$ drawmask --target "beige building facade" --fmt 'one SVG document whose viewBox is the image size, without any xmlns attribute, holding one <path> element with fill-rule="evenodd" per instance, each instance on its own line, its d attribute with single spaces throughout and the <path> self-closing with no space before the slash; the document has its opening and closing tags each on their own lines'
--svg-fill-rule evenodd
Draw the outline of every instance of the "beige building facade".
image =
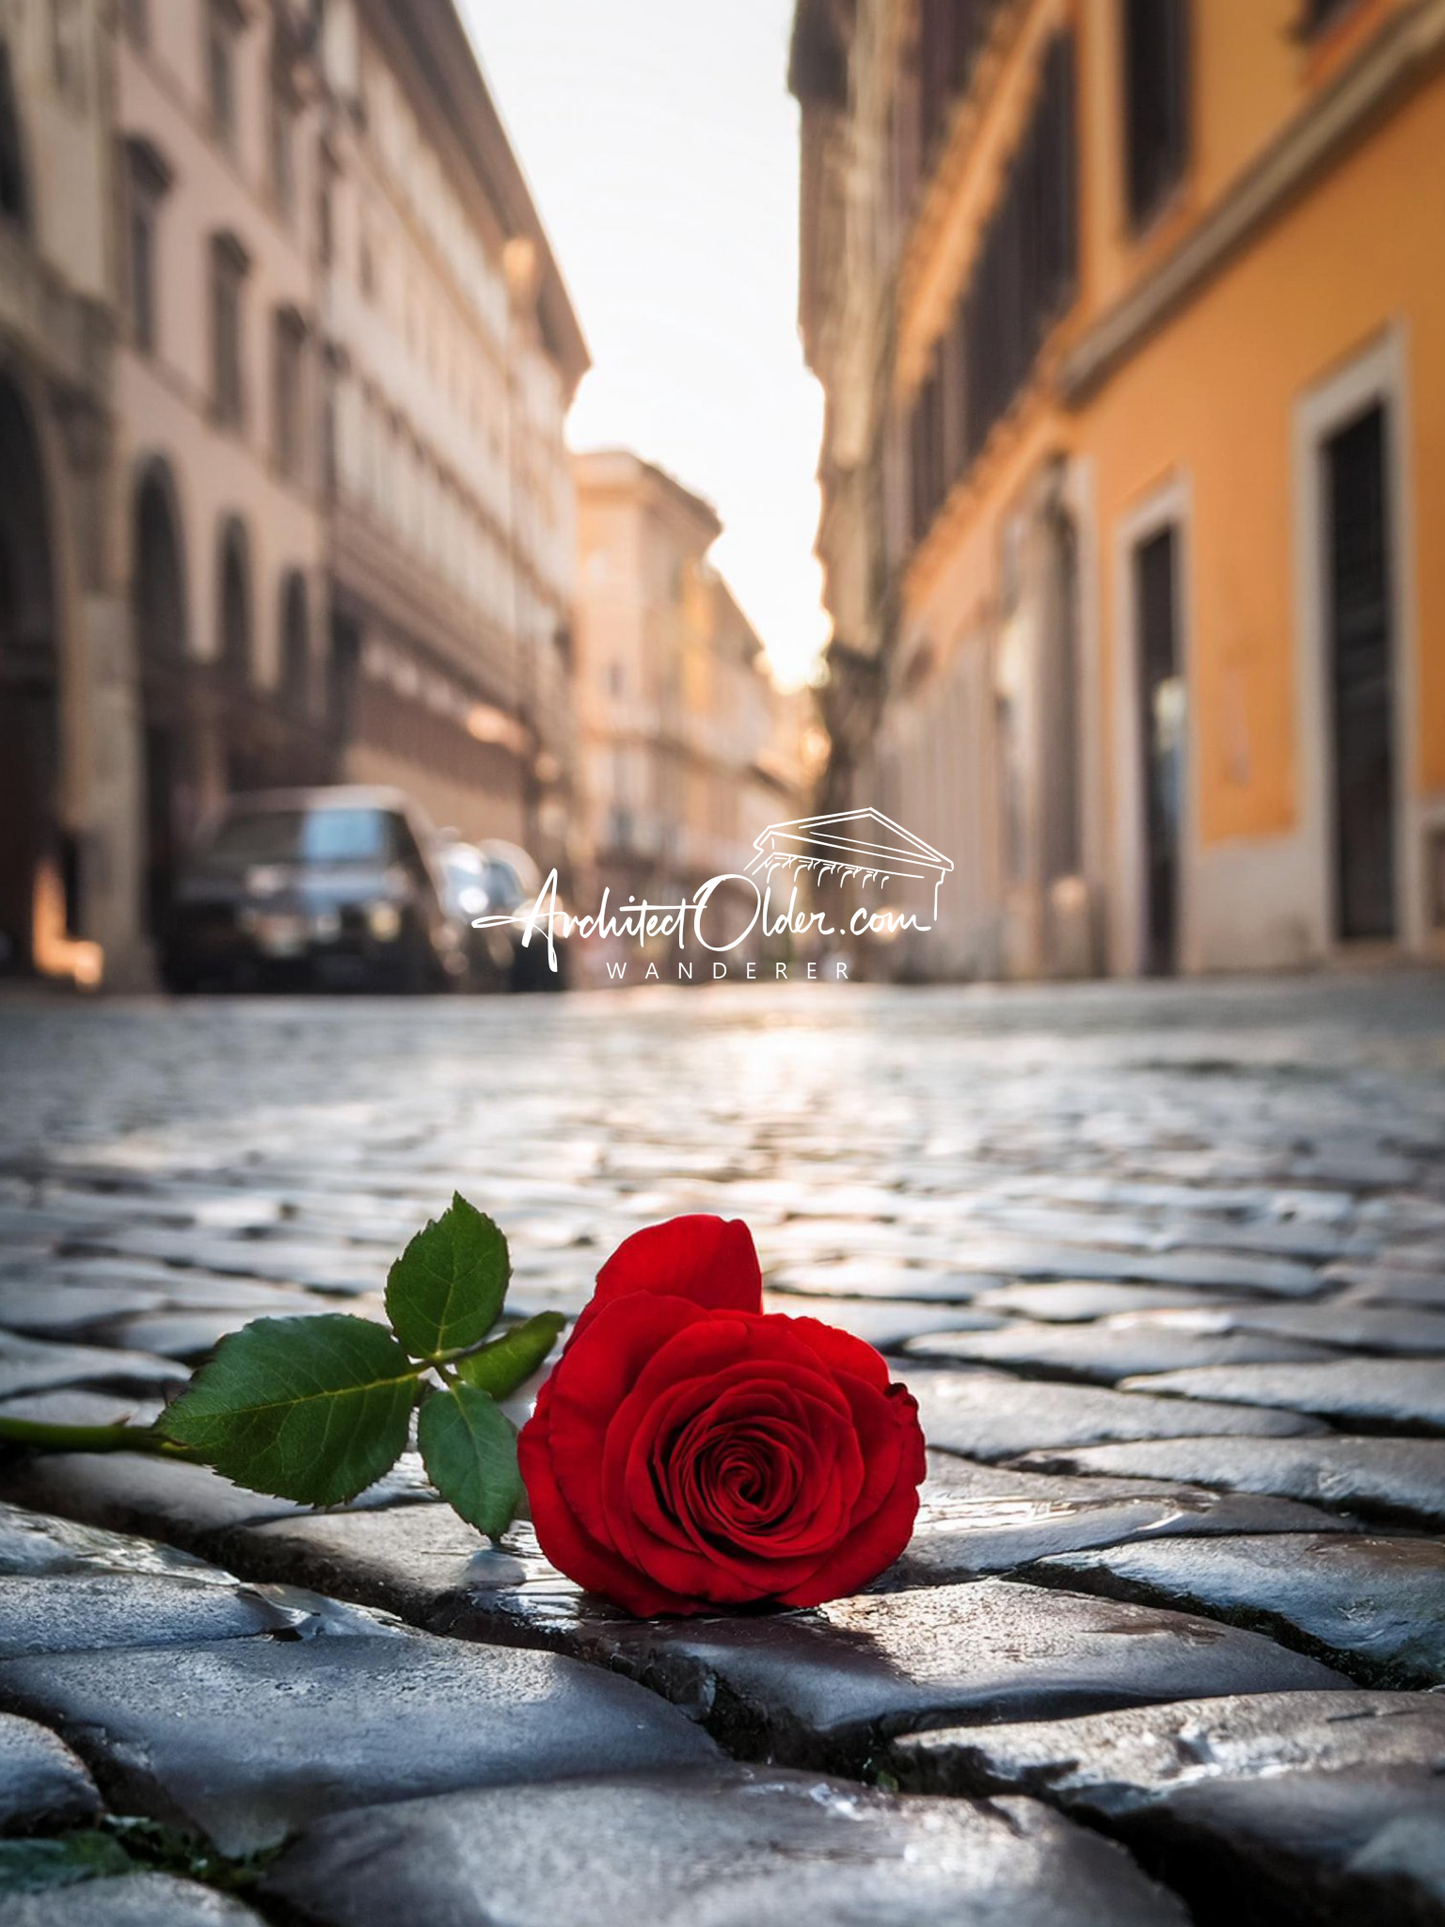
<svg viewBox="0 0 1445 1927">
<path fill-rule="evenodd" d="M 342 779 L 396 783 L 462 835 L 516 839 L 565 872 L 575 863 L 571 686 L 577 526 L 563 420 L 588 356 L 555 261 L 452 0 L 0 0 L 0 814 L 0 968 L 124 984 L 148 982 L 179 862 L 208 815 L 229 793 Z"/>
<path fill-rule="evenodd" d="M 574 748 L 570 682 L 576 541 L 574 488 L 562 427 L 588 354 L 541 224 L 451 0 L 332 0 L 325 17 L 322 66 L 328 110 L 322 155 L 322 305 L 331 496 L 326 548 L 331 589 L 330 690 L 346 776 L 398 784 L 415 794 L 436 820 L 472 838 L 505 837 L 568 870 Z"/>
<path fill-rule="evenodd" d="M 0 972 L 36 970 L 93 981 L 109 954 L 122 960 L 135 938 L 130 829 L 134 783 L 127 627 L 113 508 L 116 459 L 111 138 L 114 76 L 105 6 L 95 0 L 56 7 L 6 0 L 0 6 L 0 827 Z"/>
<path fill-rule="evenodd" d="M 754 856 L 753 840 L 769 823 L 800 813 L 807 698 L 781 695 L 768 673 L 761 642 L 707 554 L 722 528 L 712 507 L 661 469 L 628 451 L 606 449 L 577 456 L 578 545 L 577 693 L 595 894 L 606 884 L 616 905 L 632 895 L 654 902 L 680 902 L 713 877 L 743 874 Z"/>
<path fill-rule="evenodd" d="M 138 709 L 141 902 L 145 936 L 159 934 L 177 861 L 208 813 L 229 793 L 270 784 L 321 780 L 328 766 L 323 699 L 326 594 L 319 422 L 321 364 L 316 281 L 320 92 L 311 9 L 292 0 L 137 0 L 121 10 L 116 49 L 116 138 L 123 175 L 116 400 L 123 485 L 122 515 Z"/>
</svg>

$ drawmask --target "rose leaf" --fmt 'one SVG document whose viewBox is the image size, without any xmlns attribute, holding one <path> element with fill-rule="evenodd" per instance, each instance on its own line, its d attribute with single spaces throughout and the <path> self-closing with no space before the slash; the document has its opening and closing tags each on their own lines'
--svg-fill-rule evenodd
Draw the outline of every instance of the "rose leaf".
<svg viewBox="0 0 1445 1927">
<path fill-rule="evenodd" d="M 464 1520 L 489 1537 L 498 1538 L 507 1528 L 523 1502 L 524 1490 L 518 1468 L 515 1430 L 488 1393 L 463 1382 L 430 1394 L 423 1403 L 418 1422 L 418 1445 L 428 1475 L 440 1494 Z"/>
<path fill-rule="evenodd" d="M 221 1340 L 213 1356 L 156 1422 L 160 1434 L 188 1448 L 232 1481 L 247 1488 L 314 1506 L 346 1502 L 386 1473 L 406 1446 L 410 1414 L 419 1390 L 416 1369 L 384 1326 L 346 1313 L 304 1317 L 257 1320 Z"/>
<path fill-rule="evenodd" d="M 492 1329 L 501 1310 L 511 1272 L 506 1240 L 498 1225 L 457 1194 L 449 1207 L 414 1236 L 390 1269 L 385 1297 L 386 1310 L 396 1335 L 415 1357 L 428 1359 L 478 1343 Z"/>
<path fill-rule="evenodd" d="M 489 1394 L 497 1400 L 507 1397 L 537 1371 L 546 1359 L 565 1323 L 560 1313 L 546 1312 L 527 1319 L 480 1349 L 456 1360 L 455 1371 L 466 1383 Z"/>
</svg>

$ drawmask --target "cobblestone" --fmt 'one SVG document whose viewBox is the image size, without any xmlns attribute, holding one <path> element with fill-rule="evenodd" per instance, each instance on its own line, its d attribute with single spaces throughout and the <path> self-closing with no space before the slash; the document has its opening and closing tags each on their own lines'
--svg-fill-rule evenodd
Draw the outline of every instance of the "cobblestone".
<svg viewBox="0 0 1445 1927">
<path fill-rule="evenodd" d="M 513 1243 L 516 1309 L 581 1308 L 600 1258 L 638 1224 L 685 1209 L 746 1216 L 763 1253 L 772 1308 L 825 1316 L 888 1348 L 918 1394 L 934 1451 L 914 1545 L 873 1594 L 811 1613 L 638 1627 L 550 1569 L 524 1524 L 494 1551 L 426 1493 L 414 1458 L 350 1510 L 318 1515 L 231 1488 L 202 1469 L 121 1455 L 0 1458 L 0 1546 L 14 1620 L 76 1628 L 93 1649 L 0 1661 L 0 1701 L 72 1740 L 116 1810 L 202 1828 L 231 1853 L 297 1832 L 266 1894 L 299 1918 L 369 1927 L 445 1895 L 450 1919 L 533 1922 L 798 1920 L 1095 1920 L 1273 1926 L 1444 1922 L 1437 1698 L 1355 1685 L 1438 1680 L 1445 1409 L 1445 993 L 1434 978 L 990 991 L 770 990 L 606 998 L 0 1005 L 0 1399 L 6 1412 L 83 1424 L 146 1416 L 211 1342 L 249 1317 L 338 1307 L 376 1316 L 388 1260 L 455 1187 L 501 1218 Z M 201 1886 L 141 1873 L 0 1903 L 0 1921 L 178 1922 L 248 1916 Z M 873 1770 L 896 1732 L 945 1722 L 952 1730 L 892 1743 L 889 1768 L 927 1794 L 899 1799 L 820 1776 Z M 785 1755 L 807 1774 L 727 1764 L 689 1713 L 738 1756 Z"/>
<path fill-rule="evenodd" d="M 658 1927 L 794 1927 L 802 1921 L 888 1922 L 888 1927 L 934 1927 L 945 1920 L 1005 1927 L 1186 1927 L 1179 1904 L 1143 1878 L 1122 1853 L 1032 1801 L 902 1800 L 812 1775 L 734 1770 L 576 1782 L 565 1788 L 494 1791 L 410 1802 L 404 1809 L 351 1813 L 313 1828 L 268 1877 L 264 1892 L 287 1903 L 301 1920 L 355 1927 L 374 1921 L 446 1920 L 449 1927 Z"/>
</svg>

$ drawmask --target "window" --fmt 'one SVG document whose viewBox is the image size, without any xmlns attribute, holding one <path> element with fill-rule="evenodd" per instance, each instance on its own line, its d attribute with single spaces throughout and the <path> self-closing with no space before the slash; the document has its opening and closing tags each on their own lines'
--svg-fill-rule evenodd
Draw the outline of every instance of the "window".
<svg viewBox="0 0 1445 1927">
<path fill-rule="evenodd" d="M 146 195 L 132 195 L 131 200 L 131 338 L 144 355 L 152 355 L 156 346 L 156 204 Z"/>
<path fill-rule="evenodd" d="M 127 142 L 127 207 L 128 289 L 132 344 L 143 353 L 152 354 L 157 348 L 158 218 L 160 202 L 171 184 L 169 168 L 152 143 L 139 138 Z"/>
<path fill-rule="evenodd" d="M 323 147 L 319 155 L 317 177 L 317 245 L 320 264 L 324 267 L 331 267 L 334 259 L 333 197 L 335 181 L 335 164 Z"/>
<path fill-rule="evenodd" d="M 1077 206 L 1075 144 L 1075 60 L 1072 34 L 1062 32 L 1049 42 L 1043 55 L 1034 111 L 1007 171 L 998 200 L 982 232 L 972 273 L 951 325 L 938 342 L 910 420 L 911 526 L 915 542 L 925 534 L 953 483 L 982 450 L 994 425 L 1005 415 L 1028 380 L 1050 330 L 1072 301 L 1077 270 Z"/>
<path fill-rule="evenodd" d="M 149 0 L 124 0 L 122 11 L 125 29 L 138 47 L 145 48 L 150 45 L 150 17 Z"/>
<path fill-rule="evenodd" d="M 242 299 L 249 258 L 236 236 L 226 234 L 213 237 L 211 248 L 211 277 L 210 300 L 212 348 L 212 397 L 215 416 L 223 424 L 238 428 L 243 425 L 245 413 L 242 328 Z"/>
<path fill-rule="evenodd" d="M 52 57 L 56 88 L 61 98 L 74 110 L 85 106 L 86 61 L 84 8 L 81 0 L 51 0 Z"/>
<path fill-rule="evenodd" d="M 302 479 L 304 442 L 304 366 L 305 324 L 295 309 L 283 309 L 275 316 L 273 350 L 273 443 L 276 465 L 283 476 L 292 481 Z"/>
<path fill-rule="evenodd" d="M 271 192 L 276 209 L 287 223 L 293 219 L 295 211 L 295 129 L 297 110 L 295 97 L 283 76 L 277 75 L 272 80 L 268 129 Z"/>
<path fill-rule="evenodd" d="M 209 0 L 207 15 L 207 76 L 212 126 L 219 140 L 234 153 L 237 133 L 236 66 L 236 45 L 241 25 L 241 17 L 233 0 Z"/>
<path fill-rule="evenodd" d="M 1312 36 L 1326 29 L 1355 4 L 1355 0 L 1304 0 L 1301 30 L 1306 37 Z"/>
<path fill-rule="evenodd" d="M 20 128 L 11 78 L 9 50 L 5 42 L 0 40 L 0 216 L 22 225 L 28 221 L 28 195 Z"/>
<path fill-rule="evenodd" d="M 1189 144 L 1189 0 L 1123 0 L 1124 94 L 1128 212 L 1133 226 L 1143 226 L 1159 209 L 1183 176 Z"/>
</svg>

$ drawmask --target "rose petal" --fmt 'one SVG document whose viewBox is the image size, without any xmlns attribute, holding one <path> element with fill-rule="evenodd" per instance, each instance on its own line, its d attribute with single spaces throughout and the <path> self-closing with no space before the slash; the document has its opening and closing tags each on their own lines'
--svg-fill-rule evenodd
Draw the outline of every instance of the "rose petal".
<svg viewBox="0 0 1445 1927">
<path fill-rule="evenodd" d="M 633 1234 L 621 1244 L 599 1271 L 594 1296 L 577 1321 L 573 1338 L 580 1335 L 604 1306 L 637 1293 L 676 1296 L 709 1311 L 760 1312 L 762 1287 L 761 1272 L 751 1234 L 745 1222 L 704 1214 L 683 1215 Z"/>
<path fill-rule="evenodd" d="M 523 1428 L 518 1441 L 519 1462 L 539 1547 L 550 1562 L 580 1586 L 641 1617 L 665 1613 L 686 1613 L 697 1609 L 685 1598 L 672 1596 L 635 1567 L 593 1539 L 578 1523 L 554 1476 L 548 1432 L 548 1386 L 544 1384 L 533 1415 Z"/>
<path fill-rule="evenodd" d="M 683 1300 L 645 1295 L 606 1306 L 580 1343 L 575 1336 L 543 1387 L 550 1395 L 549 1451 L 553 1474 L 582 1527 L 604 1546 L 613 1543 L 605 1525 L 600 1488 L 605 1440 L 647 1363 L 666 1348 L 669 1339 L 706 1316 Z"/>
</svg>

